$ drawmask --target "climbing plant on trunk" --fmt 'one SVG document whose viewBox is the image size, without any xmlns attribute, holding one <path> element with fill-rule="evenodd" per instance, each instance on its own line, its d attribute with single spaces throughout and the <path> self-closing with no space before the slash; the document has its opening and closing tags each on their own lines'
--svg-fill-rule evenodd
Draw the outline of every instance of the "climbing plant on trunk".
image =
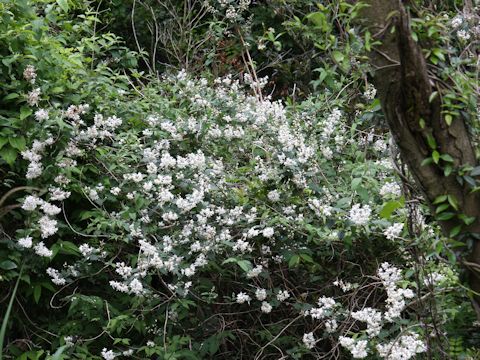
<svg viewBox="0 0 480 360">
<path fill-rule="evenodd" d="M 480 174 L 467 117 L 464 112 L 458 112 L 458 116 L 453 116 L 446 110 L 446 103 L 451 101 L 445 95 L 449 84 L 434 77 L 430 73 L 421 47 L 412 34 L 407 6 L 400 0 L 368 0 L 362 14 L 362 23 L 364 30 L 369 31 L 378 45 L 372 48 L 369 59 L 374 69 L 374 83 L 377 88 L 386 120 L 400 152 L 402 160 L 407 164 L 408 168 L 446 235 L 464 243 L 465 247 L 461 260 L 462 264 L 468 271 L 468 281 L 472 291 L 475 310 L 479 315 L 480 285 L 480 199 L 474 178 Z"/>
</svg>

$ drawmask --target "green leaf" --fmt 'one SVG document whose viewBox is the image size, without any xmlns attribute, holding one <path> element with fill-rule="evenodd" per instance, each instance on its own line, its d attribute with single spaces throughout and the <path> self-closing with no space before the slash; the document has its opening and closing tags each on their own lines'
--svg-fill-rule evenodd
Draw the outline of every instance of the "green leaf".
<svg viewBox="0 0 480 360">
<path fill-rule="evenodd" d="M 438 214 L 439 214 L 449 208 L 451 206 L 448 204 L 443 204 L 439 206 L 438 206 L 435 211 L 437 215 Z"/>
<path fill-rule="evenodd" d="M 20 151 L 22 151 L 25 149 L 26 145 L 26 141 L 24 137 L 22 136 L 18 136 L 20 137 L 10 137 L 8 140 L 11 146 L 16 149 Z"/>
<path fill-rule="evenodd" d="M 432 158 L 434 163 L 437 164 L 438 164 L 440 159 L 440 155 L 438 151 L 434 150 L 432 153 Z"/>
<path fill-rule="evenodd" d="M 295 254 L 289 260 L 288 264 L 290 268 L 292 268 L 296 266 L 300 263 L 300 256 Z"/>
<path fill-rule="evenodd" d="M 444 221 L 452 219 L 456 214 L 451 212 L 445 212 L 437 216 L 437 220 L 442 221 Z"/>
<path fill-rule="evenodd" d="M 42 286 L 40 284 L 36 284 L 38 285 L 35 285 L 33 293 L 35 303 L 37 303 L 38 304 L 40 299 L 42 290 Z"/>
<path fill-rule="evenodd" d="M 425 120 L 422 118 L 420 118 L 419 123 L 421 129 L 424 129 L 426 125 Z"/>
<path fill-rule="evenodd" d="M 56 87 L 52 88 L 50 92 L 55 94 L 59 94 L 64 92 L 66 88 L 59 86 Z"/>
<path fill-rule="evenodd" d="M 333 51 L 332 55 L 335 61 L 340 64 L 342 63 L 345 57 L 344 54 L 339 51 L 335 50 L 336 51 Z"/>
<path fill-rule="evenodd" d="M 9 142 L 9 140 L 6 136 L 5 138 L 0 138 L 0 149 L 4 147 L 3 146 Z"/>
<path fill-rule="evenodd" d="M 246 272 L 251 271 L 253 267 L 250 261 L 248 260 L 239 260 L 237 263 L 240 268 Z"/>
<path fill-rule="evenodd" d="M 445 61 L 445 57 L 441 49 L 437 48 L 436 48 L 432 50 L 433 54 L 439 59 L 442 61 Z"/>
<path fill-rule="evenodd" d="M 57 3 L 61 9 L 65 12 L 68 12 L 69 8 L 68 1 L 66 0 L 57 0 Z"/>
<path fill-rule="evenodd" d="M 429 97 L 429 102 L 431 103 L 438 95 L 438 91 L 435 91 L 431 93 Z"/>
<path fill-rule="evenodd" d="M 404 204 L 403 201 L 399 201 L 395 200 L 397 201 L 390 201 L 384 204 L 379 214 L 381 218 L 383 218 L 388 219 L 396 209 L 403 207 Z"/>
<path fill-rule="evenodd" d="M 80 252 L 77 246 L 73 243 L 69 241 L 63 241 L 59 243 L 60 250 L 59 248 L 59 252 L 63 254 L 76 255 L 80 254 Z"/>
<path fill-rule="evenodd" d="M 442 195 L 435 198 L 435 200 L 433 202 L 434 205 L 436 205 L 444 202 L 447 201 L 447 195 Z"/>
<path fill-rule="evenodd" d="M 470 171 L 470 176 L 479 176 L 480 174 L 480 166 L 476 166 L 478 167 L 473 168 L 471 172 Z"/>
<path fill-rule="evenodd" d="M 316 27 L 320 27 L 323 31 L 328 31 L 329 27 L 326 18 L 325 14 L 321 12 L 314 12 L 312 13 L 311 13 L 306 16 Z"/>
<path fill-rule="evenodd" d="M 22 266 L 14 288 L 12 293 L 6 310 L 4 314 L 3 315 L 3 319 L 2 324 L 0 330 L 0 359 L 2 358 L 3 352 L 3 347 L 6 331 L 9 318 L 10 314 L 16 294 L 21 277 L 23 269 L 23 266 Z"/>
<path fill-rule="evenodd" d="M 57 349 L 57 350 L 49 360 L 59 360 L 63 359 L 62 353 L 68 348 L 68 345 L 64 345 Z"/>
<path fill-rule="evenodd" d="M 476 217 L 470 217 L 464 214 L 461 214 L 457 216 L 461 219 L 467 226 L 472 224 L 475 221 Z"/>
<path fill-rule="evenodd" d="M 447 164 L 444 169 L 444 176 L 446 177 L 450 176 L 451 172 L 452 174 L 453 168 L 450 164 Z"/>
<path fill-rule="evenodd" d="M 448 154 L 443 154 L 439 157 L 446 162 L 450 162 L 453 163 L 454 161 L 454 159 Z"/>
<path fill-rule="evenodd" d="M 2 99 L 5 101 L 15 99 L 19 97 L 20 95 L 17 93 L 11 93 L 7 95 Z"/>
<path fill-rule="evenodd" d="M 362 178 L 354 178 L 351 183 L 351 188 L 352 190 L 356 190 L 361 184 L 362 180 Z"/>
<path fill-rule="evenodd" d="M 18 152 L 13 148 L 11 147 L 3 147 L 0 151 L 0 156 L 7 164 L 12 165 L 15 161 L 17 157 Z"/>
<path fill-rule="evenodd" d="M 311 263 L 315 263 L 313 259 L 310 255 L 303 253 L 301 254 L 300 255 L 301 259 L 305 261 L 303 262 Z"/>
<path fill-rule="evenodd" d="M 456 226 L 450 231 L 449 236 L 453 238 L 453 237 L 457 236 L 460 232 L 462 228 L 462 225 L 458 225 Z"/>
<path fill-rule="evenodd" d="M 427 134 L 427 142 L 429 146 L 432 150 L 435 150 L 437 148 L 437 144 L 435 138 L 431 135 L 433 134 Z"/>
<path fill-rule="evenodd" d="M 5 261 L 0 262 L 0 268 L 5 270 L 9 270 L 16 269 L 17 267 L 17 266 L 13 261 L 7 260 L 3 260 Z"/>
<path fill-rule="evenodd" d="M 368 51 L 372 50 L 371 49 L 371 43 L 370 45 L 371 39 L 371 33 L 368 31 L 366 31 L 365 36 L 365 49 Z"/>
<path fill-rule="evenodd" d="M 476 183 L 475 179 L 470 176 L 466 175 L 465 174 L 462 178 L 472 187 L 476 187 Z"/>
<path fill-rule="evenodd" d="M 455 197 L 451 195 L 447 195 L 448 201 L 452 207 L 456 210 L 458 210 L 458 203 Z"/>
<path fill-rule="evenodd" d="M 427 157 L 429 158 L 426 158 L 422 161 L 421 166 L 423 166 L 431 164 L 433 161 L 432 157 Z"/>
<path fill-rule="evenodd" d="M 445 121 L 449 127 L 452 123 L 453 119 L 452 115 L 448 114 L 445 117 Z"/>
<path fill-rule="evenodd" d="M 20 120 L 24 120 L 25 119 L 33 113 L 32 109 L 28 107 L 23 106 L 20 110 Z"/>
</svg>

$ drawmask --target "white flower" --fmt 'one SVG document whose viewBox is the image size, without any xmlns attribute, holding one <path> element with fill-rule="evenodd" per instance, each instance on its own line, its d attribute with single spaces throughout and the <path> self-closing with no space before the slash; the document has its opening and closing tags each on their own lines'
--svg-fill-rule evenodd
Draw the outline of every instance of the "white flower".
<svg viewBox="0 0 480 360">
<path fill-rule="evenodd" d="M 425 276 L 424 281 L 423 281 L 426 286 L 432 286 L 436 285 L 441 282 L 445 279 L 445 276 L 437 272 L 432 272 L 432 273 Z"/>
<path fill-rule="evenodd" d="M 37 162 L 30 162 L 29 166 L 28 164 L 27 172 L 25 176 L 28 179 L 33 179 L 37 178 L 41 175 L 43 171 L 43 167 L 41 163 Z"/>
<path fill-rule="evenodd" d="M 268 302 L 264 301 L 263 301 L 261 306 L 261 310 L 263 313 L 267 313 L 267 314 L 271 312 L 272 308 L 272 304 L 271 306 Z"/>
<path fill-rule="evenodd" d="M 28 211 L 32 211 L 36 209 L 37 207 L 43 203 L 43 202 L 44 201 L 36 196 L 30 195 L 25 198 L 23 203 L 22 205 L 22 209 Z"/>
<path fill-rule="evenodd" d="M 96 189 L 86 188 L 87 193 L 88 191 L 88 196 L 92 201 L 96 201 L 100 199 L 98 192 Z"/>
<path fill-rule="evenodd" d="M 343 280 L 337 280 L 333 282 L 333 285 L 336 286 L 340 287 L 343 292 L 346 292 L 352 289 L 354 285 L 348 282 L 344 282 Z"/>
<path fill-rule="evenodd" d="M 194 265 L 193 264 L 188 267 L 183 269 L 182 268 L 182 272 L 185 276 L 190 277 L 194 275 L 196 271 L 196 269 Z"/>
<path fill-rule="evenodd" d="M 333 333 L 337 330 L 338 326 L 338 325 L 335 319 L 330 319 L 332 320 L 328 320 L 325 322 L 325 326 L 327 333 Z"/>
<path fill-rule="evenodd" d="M 105 348 L 103 348 L 101 352 L 101 356 L 106 360 L 111 360 L 115 359 L 116 355 L 112 350 L 108 350 Z"/>
<path fill-rule="evenodd" d="M 52 219 L 48 216 L 46 215 L 42 217 L 41 217 L 38 222 L 40 226 L 41 236 L 42 238 L 46 238 L 55 234 L 58 230 L 57 224 L 57 220 Z"/>
<path fill-rule="evenodd" d="M 28 236 L 18 239 L 18 245 L 24 248 L 31 248 L 32 246 L 32 237 Z"/>
<path fill-rule="evenodd" d="M 387 239 L 392 240 L 398 237 L 401 233 L 403 229 L 403 223 L 395 223 L 389 227 L 384 231 L 384 235 L 385 235 Z"/>
<path fill-rule="evenodd" d="M 322 216 L 328 217 L 332 215 L 333 209 L 332 207 L 328 205 L 323 203 L 318 199 L 309 199 L 308 204 L 311 209 L 315 212 L 317 216 Z"/>
<path fill-rule="evenodd" d="M 118 262 L 114 265 L 116 265 L 116 267 L 115 271 L 125 279 L 132 275 L 132 269 L 129 265 L 128 267 L 124 262 Z"/>
<path fill-rule="evenodd" d="M 265 289 L 257 289 L 255 293 L 256 298 L 260 301 L 262 301 L 266 299 L 267 295 L 267 293 Z"/>
<path fill-rule="evenodd" d="M 134 279 L 129 283 L 130 292 L 138 296 L 142 295 L 144 291 L 143 286 L 143 285 L 138 279 Z"/>
<path fill-rule="evenodd" d="M 270 191 L 267 195 L 268 199 L 273 202 L 276 202 L 280 200 L 280 193 L 276 190 L 272 190 L 274 191 Z"/>
<path fill-rule="evenodd" d="M 349 219 L 356 225 L 364 225 L 368 224 L 370 217 L 371 213 L 371 209 L 369 205 L 364 205 L 363 208 L 360 204 L 356 204 L 352 206 L 352 207 L 349 214 Z"/>
<path fill-rule="evenodd" d="M 83 244 L 79 246 L 79 250 L 85 258 L 89 256 L 97 250 L 84 242 Z"/>
<path fill-rule="evenodd" d="M 64 336 L 65 345 L 68 347 L 70 347 L 74 346 L 75 341 L 75 337 L 73 336 Z"/>
<path fill-rule="evenodd" d="M 375 97 L 377 93 L 377 89 L 371 84 L 368 84 L 367 88 L 364 93 L 364 97 L 368 100 L 373 100 Z"/>
<path fill-rule="evenodd" d="M 34 246 L 35 253 L 40 256 L 47 257 L 51 257 L 53 254 L 53 252 L 47 248 L 43 242 L 40 242 Z"/>
<path fill-rule="evenodd" d="M 416 357 L 417 354 L 422 353 L 426 351 L 426 346 L 424 342 L 419 339 L 419 335 L 415 333 L 411 333 L 403 335 L 398 339 L 384 345 L 380 344 L 377 345 L 376 348 L 379 353 L 381 357 L 387 360 L 408 360 Z"/>
<path fill-rule="evenodd" d="M 242 252 L 242 253 L 254 251 L 251 245 L 248 242 L 241 239 L 238 239 L 234 246 L 233 245 L 233 250 L 236 251 Z"/>
<path fill-rule="evenodd" d="M 43 204 L 41 204 L 41 208 L 43 212 L 47 215 L 53 216 L 59 214 L 61 211 L 62 210 L 58 207 L 47 202 L 43 202 Z"/>
<path fill-rule="evenodd" d="M 377 336 L 382 328 L 382 313 L 375 309 L 368 307 L 364 308 L 364 309 L 351 313 L 352 318 L 367 323 L 367 333 L 370 337 Z"/>
<path fill-rule="evenodd" d="M 290 296 L 289 292 L 286 290 L 279 290 L 276 297 L 278 301 L 282 302 L 288 299 Z"/>
<path fill-rule="evenodd" d="M 383 197 L 387 197 L 388 195 L 392 195 L 397 197 L 401 195 L 401 189 L 399 185 L 397 183 L 393 182 L 386 182 L 381 188 L 379 192 L 379 194 Z"/>
<path fill-rule="evenodd" d="M 113 280 L 109 282 L 110 285 L 114 290 L 119 291 L 124 293 L 128 293 L 129 291 L 128 287 L 126 284 L 115 281 L 114 282 Z"/>
<path fill-rule="evenodd" d="M 332 159 L 333 157 L 333 151 L 330 147 L 326 146 L 321 146 L 320 149 L 322 153 L 323 156 L 328 160 Z"/>
<path fill-rule="evenodd" d="M 28 93 L 28 97 L 27 102 L 30 106 L 37 106 L 38 104 L 40 93 L 40 88 L 37 88 Z"/>
<path fill-rule="evenodd" d="M 65 285 L 66 282 L 65 278 L 63 278 L 57 270 L 49 267 L 48 269 L 47 267 L 46 273 L 52 278 L 52 282 L 57 285 L 61 285 L 59 286 Z"/>
<path fill-rule="evenodd" d="M 333 308 L 336 304 L 335 300 L 333 298 L 329 297 L 321 296 L 323 297 L 320 297 L 317 303 L 318 303 L 318 306 L 326 310 L 329 310 Z"/>
<path fill-rule="evenodd" d="M 466 41 L 470 39 L 471 38 L 471 34 L 468 31 L 464 30 L 459 30 L 457 33 L 457 37 L 462 41 Z"/>
<path fill-rule="evenodd" d="M 376 151 L 383 152 L 387 149 L 387 145 L 385 141 L 381 139 L 378 139 L 373 145 L 373 147 Z"/>
<path fill-rule="evenodd" d="M 456 16 L 452 19 L 451 24 L 452 28 L 456 29 L 462 25 L 463 21 L 462 17 L 460 16 Z"/>
<path fill-rule="evenodd" d="M 27 65 L 27 67 L 25 68 L 23 73 L 24 79 L 33 84 L 35 81 L 37 76 L 35 67 L 32 65 Z"/>
<path fill-rule="evenodd" d="M 378 274 L 387 293 L 386 307 L 387 311 L 385 312 L 384 317 L 387 321 L 391 322 L 400 316 L 406 305 L 405 298 L 410 298 L 414 296 L 413 291 L 406 289 L 397 288 L 397 283 L 402 279 L 401 272 L 399 269 L 386 262 L 381 264 L 381 266 L 378 270 Z"/>
<path fill-rule="evenodd" d="M 339 339 L 341 346 L 345 348 L 351 352 L 353 358 L 359 358 L 359 359 L 367 357 L 367 346 L 368 344 L 366 340 L 359 340 L 357 341 L 353 339 L 348 337 L 340 336 Z"/>
<path fill-rule="evenodd" d="M 40 109 L 35 112 L 35 119 L 38 121 L 43 121 L 48 119 L 49 118 L 49 114 L 47 110 L 43 109 Z"/>
<path fill-rule="evenodd" d="M 250 303 L 251 299 L 251 298 L 248 294 L 241 292 L 236 295 L 236 302 L 240 304 L 246 303 L 244 302 Z"/>
<path fill-rule="evenodd" d="M 50 200 L 53 201 L 62 201 L 70 197 L 71 193 L 72 192 L 65 191 L 57 187 L 51 187 L 50 189 L 49 187 L 50 196 Z"/>
<path fill-rule="evenodd" d="M 305 346 L 309 349 L 315 348 L 316 340 L 312 331 L 309 333 L 305 333 L 302 340 Z"/>
<path fill-rule="evenodd" d="M 264 229 L 263 228 L 262 235 L 267 238 L 271 238 L 274 234 L 274 229 L 272 227 L 268 227 Z"/>
<path fill-rule="evenodd" d="M 263 268 L 263 266 L 261 265 L 259 265 L 254 268 L 248 271 L 247 274 L 247 278 L 251 278 L 258 277 L 258 275 L 262 272 Z"/>
<path fill-rule="evenodd" d="M 318 320 L 322 319 L 326 316 L 328 311 L 333 309 L 336 304 L 335 300 L 333 298 L 322 296 L 318 301 L 318 308 L 313 308 L 309 311 L 305 313 L 305 316 L 309 315 L 314 319 L 318 319 Z"/>
<path fill-rule="evenodd" d="M 111 194 L 114 194 L 112 195 L 117 196 L 121 191 L 122 190 L 118 187 L 115 187 L 110 190 Z"/>
</svg>

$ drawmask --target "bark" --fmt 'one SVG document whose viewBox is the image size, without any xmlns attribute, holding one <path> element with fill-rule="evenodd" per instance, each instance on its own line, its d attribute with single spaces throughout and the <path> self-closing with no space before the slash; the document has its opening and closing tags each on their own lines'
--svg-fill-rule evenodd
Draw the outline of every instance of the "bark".
<svg viewBox="0 0 480 360">
<path fill-rule="evenodd" d="M 475 166 L 477 162 L 464 119 L 458 118 L 454 119 L 450 126 L 445 121 L 441 114 L 441 97 L 437 96 L 434 100 L 430 101 L 431 93 L 441 88 L 429 77 L 425 60 L 421 49 L 411 36 L 407 11 L 400 0 L 367 0 L 368 7 L 364 9 L 361 17 L 363 27 L 368 28 L 375 38 L 383 42 L 370 53 L 370 61 L 375 69 L 374 82 L 378 92 L 386 120 L 403 159 L 434 213 L 433 201 L 440 195 L 453 195 L 458 202 L 458 212 L 476 218 L 473 224 L 463 230 L 462 237 L 471 234 L 480 233 L 480 199 L 476 193 L 472 194 L 467 185 L 459 183 L 455 174 L 445 177 L 442 168 L 435 164 L 422 165 L 423 160 L 431 156 L 432 151 L 427 140 L 429 136 L 435 139 L 439 154 L 449 154 L 454 160 L 454 167 L 458 168 L 464 165 Z M 480 293 L 480 241 L 473 239 L 473 248 L 464 263 L 469 272 L 469 285 L 474 292 Z M 462 222 L 458 218 L 439 222 L 447 236 L 451 229 Z M 474 296 L 475 309 L 479 315 L 480 296 Z"/>
</svg>

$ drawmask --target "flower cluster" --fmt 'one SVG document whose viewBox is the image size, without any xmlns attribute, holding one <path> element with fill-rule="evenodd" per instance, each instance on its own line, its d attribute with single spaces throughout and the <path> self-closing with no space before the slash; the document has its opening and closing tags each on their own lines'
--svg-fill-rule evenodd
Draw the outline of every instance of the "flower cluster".
<svg viewBox="0 0 480 360">
<path fill-rule="evenodd" d="M 399 336 L 400 338 L 386 344 L 380 344 L 376 347 L 378 352 L 383 359 L 390 360 L 408 360 L 416 357 L 417 355 L 426 351 L 426 347 L 423 341 L 421 341 L 418 334 L 414 333 L 410 333 Z"/>
<path fill-rule="evenodd" d="M 370 206 L 368 205 L 354 204 L 350 210 L 349 215 L 349 219 L 353 224 L 358 225 L 367 225 L 370 219 L 370 218 L 372 211 Z"/>
</svg>

